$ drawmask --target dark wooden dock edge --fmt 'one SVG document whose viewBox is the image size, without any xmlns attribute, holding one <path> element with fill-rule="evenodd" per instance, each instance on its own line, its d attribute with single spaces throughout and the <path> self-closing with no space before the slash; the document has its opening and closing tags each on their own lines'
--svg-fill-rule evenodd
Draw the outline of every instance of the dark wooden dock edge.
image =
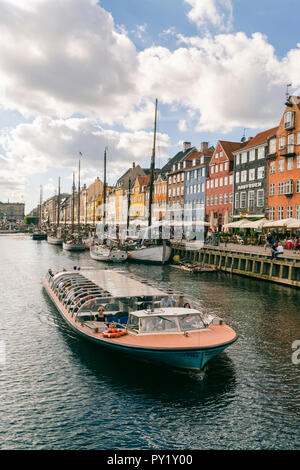
<svg viewBox="0 0 300 470">
<path fill-rule="evenodd" d="M 195 250 L 190 250 L 181 245 L 173 245 L 173 251 L 172 256 L 179 255 L 180 259 L 204 267 L 213 267 L 224 272 L 241 275 L 278 283 L 293 287 L 300 288 L 300 260 L 289 257 L 284 257 L 272 260 L 269 254 L 263 254 L 240 252 L 218 247 L 212 247 Z"/>
</svg>

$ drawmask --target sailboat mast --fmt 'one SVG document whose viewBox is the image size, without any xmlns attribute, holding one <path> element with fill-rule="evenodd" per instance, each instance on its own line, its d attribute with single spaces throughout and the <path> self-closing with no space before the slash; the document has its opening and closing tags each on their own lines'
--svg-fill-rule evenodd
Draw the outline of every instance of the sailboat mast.
<svg viewBox="0 0 300 470">
<path fill-rule="evenodd" d="M 57 211 L 57 227 L 59 226 L 60 220 L 60 178 L 59 176 L 58 185 L 58 191 L 57 206 L 58 204 Z"/>
<path fill-rule="evenodd" d="M 77 215 L 78 223 L 78 235 L 80 231 L 80 159 L 79 157 L 78 174 L 78 217 Z"/>
<path fill-rule="evenodd" d="M 73 171 L 73 178 L 72 195 L 72 233 L 74 233 L 74 226 L 75 208 L 75 174 Z"/>
<path fill-rule="evenodd" d="M 154 134 L 153 145 L 151 162 L 150 173 L 150 180 L 149 201 L 149 208 L 148 223 L 148 227 L 151 227 L 152 223 L 152 210 L 153 190 L 154 177 L 155 161 L 156 141 L 156 137 L 157 117 L 157 100 L 156 98 L 155 105 L 155 113 L 154 130 Z"/>
<path fill-rule="evenodd" d="M 128 184 L 128 199 L 127 216 L 127 235 L 128 233 L 130 221 L 130 212 L 131 196 L 131 180 L 129 177 Z"/>
<path fill-rule="evenodd" d="M 103 219 L 104 229 L 105 231 L 106 217 L 106 155 L 107 147 L 105 147 L 104 154 L 104 180 L 103 197 Z"/>
<path fill-rule="evenodd" d="M 39 220 L 40 230 L 42 226 L 42 207 L 43 191 L 43 187 L 44 186 L 40 185 L 40 216 Z"/>
</svg>

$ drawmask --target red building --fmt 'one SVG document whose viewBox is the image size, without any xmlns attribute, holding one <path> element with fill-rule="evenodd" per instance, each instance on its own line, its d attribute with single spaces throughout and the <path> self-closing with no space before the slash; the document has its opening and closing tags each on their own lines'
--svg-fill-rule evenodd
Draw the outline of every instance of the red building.
<svg viewBox="0 0 300 470">
<path fill-rule="evenodd" d="M 234 161 L 233 152 L 241 148 L 245 144 L 240 142 L 219 141 L 216 148 L 209 165 L 209 175 L 206 181 L 206 193 L 205 210 L 206 220 L 211 223 L 211 228 L 221 230 L 224 223 L 228 223 L 231 219 L 233 211 L 233 190 L 234 192 L 233 179 Z"/>
</svg>

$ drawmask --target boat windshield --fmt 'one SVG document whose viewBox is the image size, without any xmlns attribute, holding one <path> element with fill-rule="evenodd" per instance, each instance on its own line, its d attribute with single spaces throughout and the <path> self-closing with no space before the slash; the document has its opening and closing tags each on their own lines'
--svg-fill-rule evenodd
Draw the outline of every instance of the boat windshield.
<svg viewBox="0 0 300 470">
<path fill-rule="evenodd" d="M 178 326 L 175 317 L 169 317 L 159 316 L 155 317 L 151 317 L 145 317 L 140 319 L 140 326 L 139 330 L 141 333 L 150 332 L 173 332 L 178 331 Z"/>
<path fill-rule="evenodd" d="M 187 315 L 181 316 L 178 317 L 180 329 L 182 331 L 188 331 L 201 329 L 205 326 L 201 318 L 200 314 L 191 314 Z"/>
</svg>

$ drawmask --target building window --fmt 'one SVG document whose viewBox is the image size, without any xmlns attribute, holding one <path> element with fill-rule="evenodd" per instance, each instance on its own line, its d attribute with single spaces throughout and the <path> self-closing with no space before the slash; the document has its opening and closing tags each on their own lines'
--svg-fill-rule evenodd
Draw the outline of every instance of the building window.
<svg viewBox="0 0 300 470">
<path fill-rule="evenodd" d="M 213 205 L 214 201 L 213 196 L 211 196 L 211 205 Z"/>
<path fill-rule="evenodd" d="M 255 180 L 255 170 L 256 172 L 255 168 L 251 169 L 249 171 L 249 181 L 251 181 Z"/>
<path fill-rule="evenodd" d="M 228 178 L 226 175 L 224 178 L 224 186 L 227 186 L 228 184 Z"/>
<path fill-rule="evenodd" d="M 271 162 L 270 163 L 270 174 L 274 174 L 275 172 L 275 162 L 273 161 Z"/>
<path fill-rule="evenodd" d="M 208 180 L 207 179 L 206 186 L 208 190 L 209 188 L 210 184 L 209 186 L 210 181 Z"/>
<path fill-rule="evenodd" d="M 221 193 L 219 196 L 219 203 L 220 205 L 223 204 L 223 196 Z"/>
<path fill-rule="evenodd" d="M 214 188 L 214 180 L 211 180 L 210 187 L 213 188 Z"/>
<path fill-rule="evenodd" d="M 229 184 L 232 185 L 233 183 L 233 174 L 229 176 Z"/>
<path fill-rule="evenodd" d="M 263 159 L 265 155 L 265 149 L 264 147 L 260 147 L 259 149 L 258 147 L 258 159 Z"/>
<path fill-rule="evenodd" d="M 246 182 L 247 180 L 247 170 L 243 170 L 241 173 L 241 182 Z"/>
<path fill-rule="evenodd" d="M 283 182 L 279 182 L 278 185 L 278 195 L 284 194 L 283 193 L 283 188 L 284 184 Z"/>
<path fill-rule="evenodd" d="M 184 182 L 184 173 L 185 172 L 181 173 L 181 181 Z"/>
<path fill-rule="evenodd" d="M 235 179 L 236 183 L 239 183 L 240 179 L 240 173 L 238 172 L 236 172 L 236 178 Z"/>
<path fill-rule="evenodd" d="M 290 112 L 286 112 L 284 116 L 284 127 L 285 129 L 289 129 L 293 127 L 294 125 L 294 112 L 292 111 L 288 111 Z"/>
<path fill-rule="evenodd" d="M 276 138 L 274 138 L 269 141 L 269 154 L 271 154 L 271 155 L 275 153 L 276 153 Z"/>
<path fill-rule="evenodd" d="M 242 155 L 241 159 L 241 163 L 243 164 L 247 163 L 247 152 L 243 152 Z"/>
<path fill-rule="evenodd" d="M 228 202 L 228 194 L 226 193 L 224 193 L 224 204 L 227 204 Z"/>
<path fill-rule="evenodd" d="M 185 195 L 184 194 L 184 186 L 181 186 L 181 196 Z"/>
<path fill-rule="evenodd" d="M 259 167 L 258 170 L 258 176 L 257 174 L 258 179 L 260 179 L 264 178 L 265 174 L 265 167 Z"/>
<path fill-rule="evenodd" d="M 275 209 L 274 207 L 270 207 L 269 210 L 269 218 L 270 220 L 274 220 L 275 218 Z"/>
<path fill-rule="evenodd" d="M 287 160 L 287 170 L 292 170 L 293 168 L 293 157 L 289 157 Z"/>
<path fill-rule="evenodd" d="M 210 202 L 210 197 L 208 196 L 206 200 L 207 202 L 207 206 L 209 206 Z"/>
<path fill-rule="evenodd" d="M 218 181 L 219 183 L 218 178 L 217 178 L 213 181 L 215 181 L 215 188 L 219 187 L 218 186 Z"/>
<path fill-rule="evenodd" d="M 275 185 L 276 184 L 272 183 L 270 185 L 270 191 L 269 189 L 270 196 L 274 196 L 275 194 Z"/>
<path fill-rule="evenodd" d="M 300 168 L 300 156 L 299 154 L 296 158 L 296 167 L 297 169 Z"/>
<path fill-rule="evenodd" d="M 246 201 L 247 193 L 244 191 L 240 193 L 240 208 L 246 208 Z"/>
<path fill-rule="evenodd" d="M 296 219 L 300 219 L 300 205 L 296 205 L 296 214 L 295 215 Z"/>
<path fill-rule="evenodd" d="M 257 191 L 257 207 L 263 207 L 264 205 L 264 191 L 265 190 L 261 189 Z"/>
<path fill-rule="evenodd" d="M 239 165 L 240 161 L 240 154 L 237 154 L 236 157 L 236 165 Z"/>
<path fill-rule="evenodd" d="M 278 161 L 278 170 L 279 172 L 283 172 L 284 170 L 284 160 L 282 159 Z"/>
<path fill-rule="evenodd" d="M 219 184 L 221 188 L 223 185 L 223 177 L 221 177 L 219 181 Z"/>
<path fill-rule="evenodd" d="M 173 183 L 176 183 L 176 175 L 173 175 Z"/>
<path fill-rule="evenodd" d="M 277 218 L 278 220 L 283 219 L 283 208 L 284 210 L 283 206 L 278 206 L 277 211 Z"/>
<path fill-rule="evenodd" d="M 220 158 L 223 157 L 223 151 L 221 151 L 219 155 L 220 155 Z"/>
<path fill-rule="evenodd" d="M 218 203 L 218 195 L 215 195 L 214 200 L 216 206 Z"/>
<path fill-rule="evenodd" d="M 286 217 L 288 218 L 292 218 L 293 216 L 293 207 L 290 205 L 286 207 Z"/>
<path fill-rule="evenodd" d="M 229 193 L 229 203 L 232 204 L 233 202 L 233 193 L 231 193 L 233 192 Z"/>
<path fill-rule="evenodd" d="M 293 180 L 287 180 L 283 182 L 283 194 L 292 194 L 293 192 Z"/>
<path fill-rule="evenodd" d="M 173 183 L 172 182 L 172 177 L 170 175 L 169 180 L 169 184 Z"/>
<path fill-rule="evenodd" d="M 215 173 L 218 173 L 218 165 L 215 165 Z"/>
<path fill-rule="evenodd" d="M 279 137 L 278 146 L 279 150 L 283 149 L 285 146 L 285 137 L 281 137 L 280 139 Z"/>
<path fill-rule="evenodd" d="M 223 165 L 221 162 L 220 167 L 220 172 L 223 172 Z"/>
<path fill-rule="evenodd" d="M 224 166 L 224 170 L 227 171 L 228 171 L 228 162 L 225 162 Z"/>
<path fill-rule="evenodd" d="M 239 195 L 237 192 L 235 195 L 235 209 L 238 209 L 239 207 Z"/>
<path fill-rule="evenodd" d="M 251 149 L 253 150 L 250 150 L 249 159 L 249 161 L 254 161 L 255 159 L 255 149 Z"/>
<path fill-rule="evenodd" d="M 253 191 L 249 191 L 248 194 L 248 206 L 249 208 L 253 208 L 254 206 L 255 192 Z"/>
</svg>

